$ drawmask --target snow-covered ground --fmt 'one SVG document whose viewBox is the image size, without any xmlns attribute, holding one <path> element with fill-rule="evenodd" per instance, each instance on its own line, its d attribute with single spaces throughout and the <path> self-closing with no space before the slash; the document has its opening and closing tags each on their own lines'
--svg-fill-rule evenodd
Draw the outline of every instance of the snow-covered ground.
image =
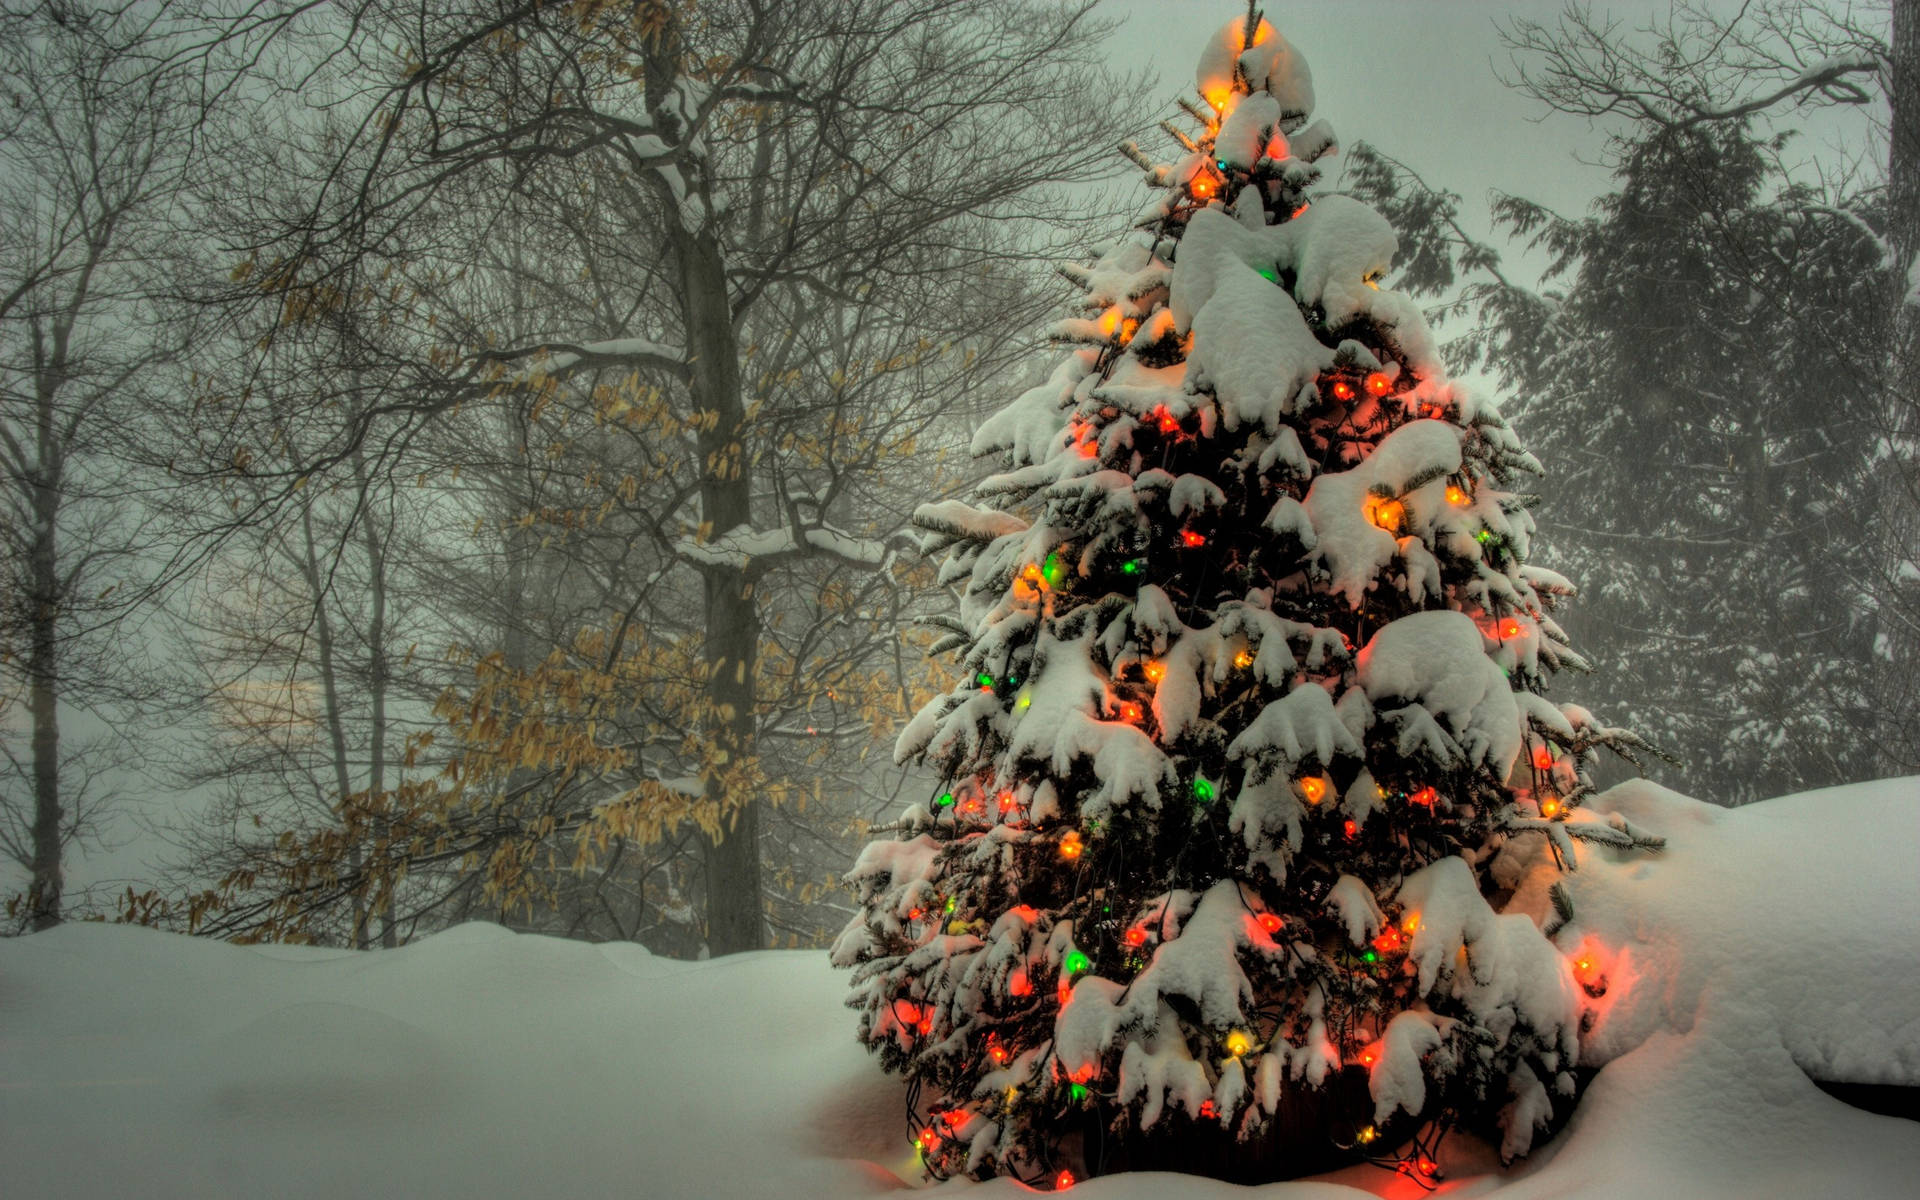
<svg viewBox="0 0 1920 1200">
<path fill-rule="evenodd" d="M 698 964 L 658 960 L 629 945 L 586 946 L 470 924 L 389 953 L 234 947 L 124 927 L 73 925 L 0 944 L 0 1195 L 37 1197 L 418 1196 L 859 1197 L 919 1184 L 898 1088 L 855 1043 L 844 978 L 817 952 L 769 952 Z M 1614 789 L 1599 804 L 1671 839 L 1665 853 L 1623 855 L 1582 845 L 1572 930 L 1609 984 L 1586 1048 L 1587 1062 L 1606 1062 L 1569 1127 L 1525 1162 L 1501 1172 L 1486 1149 L 1455 1140 L 1445 1194 L 1480 1197 L 1911 1197 L 1920 1184 L 1920 1125 L 1848 1108 L 1807 1078 L 1920 1085 L 1920 779 L 1902 779 L 1811 793 L 1726 812 L 1642 783 Z M 1158 1173 L 1090 1180 L 1074 1189 L 1091 1200 L 1245 1196 L 1245 1189 Z M 1412 1181 L 1359 1167 L 1327 1180 L 1256 1189 L 1275 1200 L 1419 1194 Z M 1026 1191 L 1001 1181 L 939 1189 L 984 1199 Z M 1543 906 L 1542 875 L 1519 898 Z"/>
</svg>

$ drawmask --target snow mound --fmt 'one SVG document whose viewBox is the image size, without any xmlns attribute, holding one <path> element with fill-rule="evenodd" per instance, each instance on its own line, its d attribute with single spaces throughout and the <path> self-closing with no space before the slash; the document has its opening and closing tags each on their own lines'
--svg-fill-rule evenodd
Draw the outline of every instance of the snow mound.
<svg viewBox="0 0 1920 1200">
<path fill-rule="evenodd" d="M 8 1194 L 74 1197 L 646 1195 L 651 1200 L 722 1197 L 865 1198 L 918 1183 L 900 1089 L 855 1042 L 843 982 L 819 952 L 767 952 L 696 964 L 469 924 L 386 953 L 235 947 L 125 927 L 72 925 L 0 943 L 0 1149 Z M 1560 876 L 1534 861 L 1543 844 L 1511 852 L 1517 907 L 1544 921 L 1554 878 L 1567 880 L 1575 915 L 1554 939 L 1589 964 L 1584 1064 L 1603 1065 L 1568 1128 L 1509 1171 L 1478 1143 L 1452 1138 L 1443 1162 L 1460 1194 L 1511 1200 L 1593 1197 L 1906 1197 L 1920 1173 L 1920 1125 L 1848 1108 L 1811 1080 L 1920 1085 L 1920 778 L 1819 791 L 1724 811 L 1642 782 L 1613 789 L 1588 806 L 1597 820 L 1616 815 L 1669 839 L 1665 851 L 1629 854 L 1577 840 L 1578 871 Z M 1144 1174 L 1083 1181 L 1074 1191 L 1093 1200 L 1248 1196 L 1249 1190 L 1182 1176 Z M 1251 1190 L 1274 1200 L 1414 1195 L 1411 1182 L 1360 1166 L 1326 1179 Z M 998 1200 L 1030 1193 L 1006 1180 L 936 1187 L 937 1193 Z"/>
</svg>

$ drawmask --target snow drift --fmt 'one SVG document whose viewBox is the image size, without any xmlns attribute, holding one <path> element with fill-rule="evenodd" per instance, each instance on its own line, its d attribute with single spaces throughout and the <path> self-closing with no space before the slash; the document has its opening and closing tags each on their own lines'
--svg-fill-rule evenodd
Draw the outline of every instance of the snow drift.
<svg viewBox="0 0 1920 1200">
<path fill-rule="evenodd" d="M 818 952 L 768 952 L 697 964 L 659 960 L 632 946 L 570 943 L 469 924 L 389 953 L 229 946 L 125 927 L 74 925 L 0 944 L 0 1160 L 8 1195 L 63 1196 L 428 1196 L 861 1197 L 918 1184 L 901 1091 L 854 1041 L 843 980 Z M 1517 878 L 1516 904 L 1545 919 L 1550 881 L 1566 878 L 1576 914 L 1556 939 L 1579 952 L 1605 993 L 1591 1000 L 1582 1062 L 1603 1066 L 1568 1127 L 1512 1170 L 1498 1170 L 1491 1148 L 1450 1140 L 1447 1193 L 1480 1197 L 1907 1197 L 1920 1173 L 1920 1125 L 1847 1107 L 1811 1081 L 1920 1085 L 1920 778 L 1834 788 L 1724 811 L 1641 782 L 1613 789 L 1591 805 L 1670 839 L 1664 853 L 1625 855 L 1581 842 L 1577 872 L 1530 871 Z M 1247 1190 L 1200 1179 L 1141 1174 L 1086 1181 L 1074 1190 L 1096 1200 L 1243 1196 Z M 1361 1166 L 1327 1179 L 1254 1189 L 1277 1200 L 1419 1194 L 1414 1182 Z M 985 1198 L 1025 1193 L 1018 1183 L 935 1188 Z"/>
</svg>

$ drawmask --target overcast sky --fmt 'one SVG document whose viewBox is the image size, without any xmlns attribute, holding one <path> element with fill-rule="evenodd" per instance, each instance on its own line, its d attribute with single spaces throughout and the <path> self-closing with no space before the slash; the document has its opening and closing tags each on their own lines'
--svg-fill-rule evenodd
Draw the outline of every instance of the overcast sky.
<svg viewBox="0 0 1920 1200">
<path fill-rule="evenodd" d="M 1582 216 L 1595 196 L 1608 189 L 1608 171 L 1594 163 L 1603 150 L 1603 134 L 1584 120 L 1551 113 L 1500 83 L 1495 71 L 1511 76 L 1511 61 L 1495 26 L 1516 15 L 1551 24 L 1564 7 L 1562 0 L 1310 0 L 1265 0 L 1261 8 L 1279 32 L 1303 54 L 1312 71 L 1319 117 L 1328 121 L 1343 145 L 1365 140 L 1419 172 L 1430 184 L 1457 192 L 1476 232 L 1486 233 L 1487 194 L 1497 190 L 1524 196 L 1570 216 Z M 1246 0 L 1104 0 L 1102 11 L 1123 23 L 1110 45 L 1117 68 L 1156 70 L 1161 78 L 1152 100 L 1153 112 L 1170 114 L 1177 95 L 1193 95 L 1195 66 L 1204 41 L 1232 20 L 1244 18 Z M 1858 110 L 1783 113 L 1782 124 L 1807 131 L 1796 152 L 1816 157 L 1831 156 L 1826 147 L 1860 139 L 1866 122 Z M 1613 16 L 1627 32 L 1668 11 L 1667 0 L 1594 1 L 1594 11 Z M 1341 163 L 1336 158 L 1323 164 L 1324 178 L 1336 183 Z M 1708 8 L 1738 12 L 1739 0 L 1709 0 Z M 1502 246 L 1504 258 L 1515 259 L 1519 251 Z"/>
</svg>

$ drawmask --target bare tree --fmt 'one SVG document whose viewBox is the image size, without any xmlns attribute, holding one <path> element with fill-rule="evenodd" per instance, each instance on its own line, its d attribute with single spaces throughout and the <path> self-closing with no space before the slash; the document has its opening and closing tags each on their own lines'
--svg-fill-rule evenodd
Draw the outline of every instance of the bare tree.
<svg viewBox="0 0 1920 1200">
<path fill-rule="evenodd" d="M 130 615 L 152 596 L 158 563 L 169 557 L 148 498 L 155 480 L 138 469 L 160 426 L 148 418 L 190 333 L 165 298 L 193 145 L 192 125 L 203 114 L 180 76 L 153 69 L 147 26 L 140 12 L 37 3 L 0 12 L 0 371 L 0 550 L 5 579 L 0 615 L 0 711 L 24 705 L 29 735 L 23 752 L 8 738 L 0 805 L 0 847 L 30 873 L 23 919 L 41 929 L 62 918 L 64 850 L 97 827 L 101 748 L 74 743 L 66 723 L 72 713 L 126 700 L 140 690 L 127 670 Z"/>
<path fill-rule="evenodd" d="M 1099 106 L 1108 89 L 1074 51 L 1096 33 L 1084 9 L 950 0 L 738 1 L 686 12 L 670 5 L 368 5 L 354 10 L 351 47 L 368 57 L 334 65 L 357 85 L 380 81 L 373 103 L 340 111 L 336 137 L 317 138 L 297 221 L 259 239 L 241 275 L 276 306 L 278 340 L 324 326 L 365 369 L 384 372 L 385 402 L 354 410 L 297 463 L 249 453 L 251 468 L 285 487 L 363 455 L 371 472 L 401 471 L 430 429 L 456 427 L 467 413 L 525 401 L 546 484 L 565 483 L 566 502 L 523 515 L 569 546 L 567 579 L 590 590 L 598 624 L 530 659 L 546 684 L 567 688 L 616 670 L 641 722 L 612 721 L 607 703 L 562 715 L 545 706 L 497 713 L 476 697 L 509 695 L 497 658 L 477 647 L 484 683 L 448 704 L 464 737 L 507 731 L 470 760 L 463 788 L 496 781 L 507 800 L 540 802 L 470 827 L 457 853 L 497 878 L 526 876 L 525 840 L 590 825 L 626 842 L 697 825 L 711 949 L 725 953 L 765 942 L 762 817 L 773 789 L 766 751 L 817 681 L 789 660 L 774 625 L 810 608 L 819 637 L 796 641 L 851 664 L 831 629 L 885 627 L 904 512 L 875 503 L 874 477 L 901 468 L 950 400 L 1011 362 L 1004 308 L 940 308 L 965 280 L 1019 282 L 1039 235 L 1072 211 L 1053 185 L 1095 175 L 1124 117 Z M 457 214 L 499 214 L 478 249 L 520 244 L 520 258 L 491 264 L 520 294 L 514 304 L 470 304 L 465 280 L 476 259 Z M 256 448 L 327 409 L 304 400 L 296 414 L 255 390 L 222 432 Z M 592 747 L 526 746 L 521 733 L 595 729 Z M 1088 137 L 1042 137 L 1041 120 L 1086 122 Z M 409 298 L 369 321 L 364 298 L 396 291 Z M 617 767 L 630 783 L 611 795 L 587 784 Z M 400 74 L 373 52 L 404 45 Z M 1063 158 L 1059 144 L 1095 147 Z"/>
</svg>

